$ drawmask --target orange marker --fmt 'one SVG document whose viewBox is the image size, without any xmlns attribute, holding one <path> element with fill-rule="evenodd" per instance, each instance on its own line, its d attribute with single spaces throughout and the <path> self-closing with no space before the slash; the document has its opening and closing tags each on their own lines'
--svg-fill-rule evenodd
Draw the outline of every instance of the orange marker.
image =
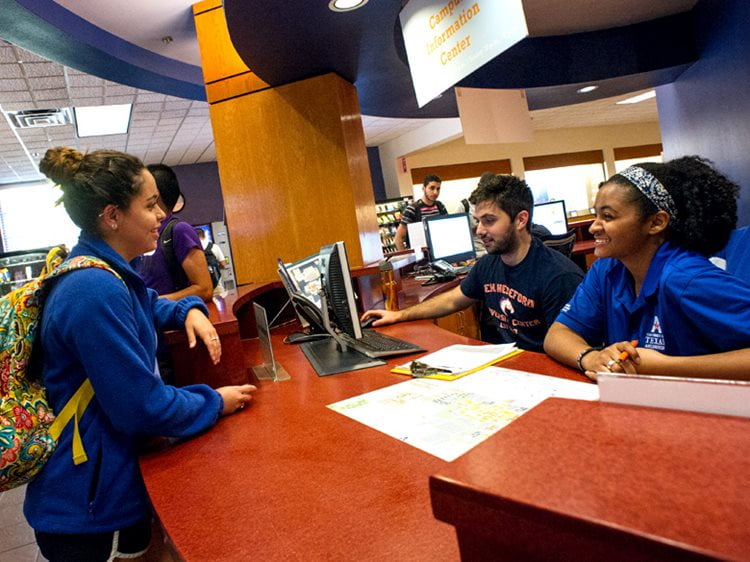
<svg viewBox="0 0 750 562">
<path fill-rule="evenodd" d="M 618 362 L 623 362 L 629 359 L 629 353 L 626 351 L 621 352 L 621 353 L 618 358 Z M 636 347 L 638 343 L 638 340 L 633 340 L 630 342 L 631 346 Z"/>
</svg>

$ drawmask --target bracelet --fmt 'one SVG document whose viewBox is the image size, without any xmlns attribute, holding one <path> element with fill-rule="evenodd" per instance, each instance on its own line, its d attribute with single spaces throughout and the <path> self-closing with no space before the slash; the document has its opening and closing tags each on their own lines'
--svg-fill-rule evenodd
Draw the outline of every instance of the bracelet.
<svg viewBox="0 0 750 562">
<path fill-rule="evenodd" d="M 583 358 L 589 353 L 595 351 L 601 351 L 603 348 L 603 346 L 595 346 L 586 348 L 579 353 L 576 360 L 577 365 L 580 371 L 585 372 L 585 368 L 583 367 L 582 362 Z"/>
</svg>

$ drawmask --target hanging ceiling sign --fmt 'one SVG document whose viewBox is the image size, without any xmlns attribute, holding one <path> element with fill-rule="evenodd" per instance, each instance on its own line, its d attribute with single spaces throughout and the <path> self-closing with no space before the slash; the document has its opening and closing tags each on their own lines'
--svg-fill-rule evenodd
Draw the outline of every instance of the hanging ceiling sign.
<svg viewBox="0 0 750 562">
<path fill-rule="evenodd" d="M 410 0 L 400 13 L 400 17 L 410 70 L 419 108 L 423 106 L 459 81 L 497 56 L 528 35 L 528 31 L 521 0 Z"/>
</svg>

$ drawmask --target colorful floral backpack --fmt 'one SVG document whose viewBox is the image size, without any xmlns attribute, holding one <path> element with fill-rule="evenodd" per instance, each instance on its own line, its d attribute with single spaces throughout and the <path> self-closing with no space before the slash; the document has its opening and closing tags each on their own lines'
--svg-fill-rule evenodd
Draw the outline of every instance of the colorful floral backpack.
<svg viewBox="0 0 750 562">
<path fill-rule="evenodd" d="M 94 267 L 105 269 L 120 277 L 106 262 L 89 256 L 79 256 L 63 262 L 66 253 L 60 248 L 55 248 L 48 253 L 45 268 L 38 278 L 14 290 L 0 299 L 0 492 L 25 484 L 37 474 L 51 455 L 64 428 L 72 419 L 74 423 L 73 458 L 75 464 L 81 464 L 87 460 L 78 428 L 78 421 L 94 394 L 90 381 L 86 380 L 56 416 L 50 409 L 43 386 L 27 378 L 34 340 L 36 336 L 44 297 L 52 286 L 51 281 L 68 272 L 83 268 Z"/>
</svg>

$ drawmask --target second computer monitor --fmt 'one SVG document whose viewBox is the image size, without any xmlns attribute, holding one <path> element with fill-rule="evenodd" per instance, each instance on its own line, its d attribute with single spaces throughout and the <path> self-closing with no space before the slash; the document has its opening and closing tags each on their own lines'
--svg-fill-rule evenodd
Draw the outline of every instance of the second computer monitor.
<svg viewBox="0 0 750 562">
<path fill-rule="evenodd" d="M 321 307 L 320 291 L 323 290 L 318 261 L 319 261 L 319 254 L 314 254 L 296 262 L 285 265 L 286 271 L 293 285 L 293 288 L 312 302 L 319 308 Z"/>
<path fill-rule="evenodd" d="M 473 239 L 473 230 L 470 217 L 465 212 L 460 214 L 440 215 L 428 217 L 424 220 L 424 225 L 430 261 L 442 260 L 453 263 L 471 260 L 476 257 Z"/>
<path fill-rule="evenodd" d="M 353 286 L 345 245 L 343 240 L 320 248 L 319 263 L 322 281 L 332 318 L 338 329 L 347 333 L 353 338 L 359 339 L 363 336 L 356 306 L 356 297 Z"/>
<path fill-rule="evenodd" d="M 552 235 L 565 235 L 568 231 L 567 217 L 564 200 L 558 200 L 534 205 L 533 215 L 532 219 L 534 224 L 545 226 L 549 230 Z"/>
</svg>

